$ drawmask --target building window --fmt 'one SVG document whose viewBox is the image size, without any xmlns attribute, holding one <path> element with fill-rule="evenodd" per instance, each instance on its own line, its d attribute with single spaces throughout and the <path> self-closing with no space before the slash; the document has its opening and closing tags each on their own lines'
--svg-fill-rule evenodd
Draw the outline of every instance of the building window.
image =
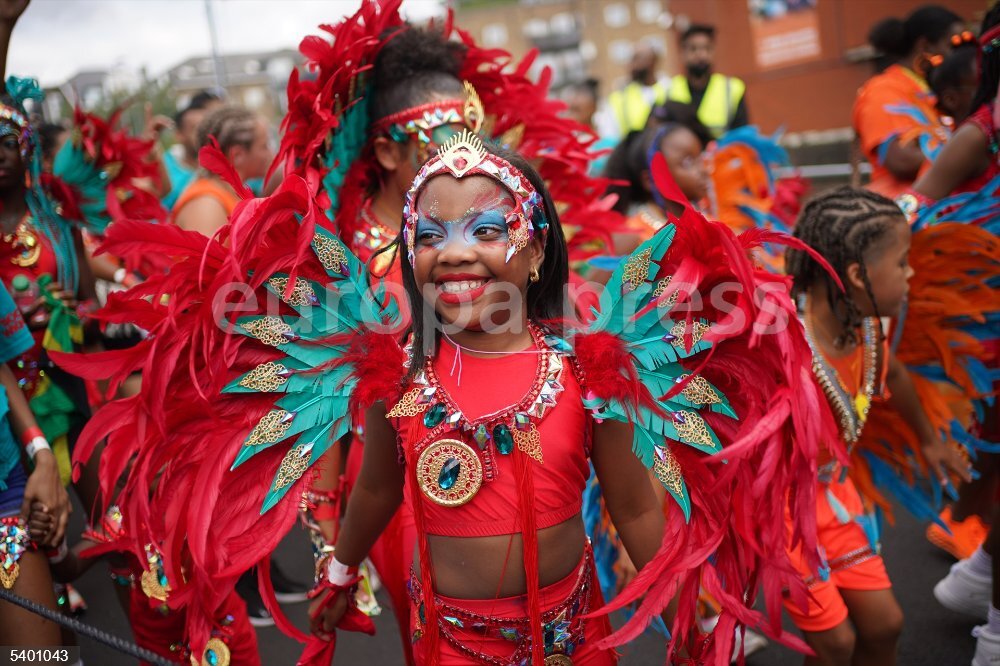
<svg viewBox="0 0 1000 666">
<path fill-rule="evenodd" d="M 639 21 L 646 24 L 652 24 L 658 21 L 662 12 L 662 6 L 660 0 L 640 0 L 636 6 L 636 16 Z"/>
<path fill-rule="evenodd" d="M 253 110 L 257 110 L 265 105 L 267 98 L 267 94 L 265 90 L 260 87 L 249 87 L 244 90 L 242 97 L 244 105 L 249 109 Z"/>
<path fill-rule="evenodd" d="M 552 16 L 549 21 L 549 23 L 552 33 L 557 34 L 567 34 L 574 33 L 576 29 L 576 21 L 572 14 L 563 12 Z"/>
<path fill-rule="evenodd" d="M 548 25 L 546 21 L 539 19 L 531 19 L 524 24 L 524 33 L 529 39 L 533 40 L 545 37 L 548 33 Z"/>
<path fill-rule="evenodd" d="M 630 22 L 630 14 L 628 6 L 622 3 L 614 3 L 604 7 L 604 20 L 606 25 L 611 28 L 622 28 L 628 26 Z"/>
<path fill-rule="evenodd" d="M 579 49 L 581 57 L 587 61 L 592 61 L 596 59 L 598 54 L 598 47 L 591 41 L 588 40 L 581 42 Z"/>
<path fill-rule="evenodd" d="M 625 39 L 611 41 L 608 46 L 608 50 L 611 60 L 617 64 L 623 65 L 629 62 L 633 53 L 633 45 L 631 40 Z"/>
<path fill-rule="evenodd" d="M 508 31 L 506 25 L 499 23 L 495 23 L 484 26 L 483 31 L 483 45 L 487 47 L 496 47 L 506 45 L 508 41 Z"/>
</svg>

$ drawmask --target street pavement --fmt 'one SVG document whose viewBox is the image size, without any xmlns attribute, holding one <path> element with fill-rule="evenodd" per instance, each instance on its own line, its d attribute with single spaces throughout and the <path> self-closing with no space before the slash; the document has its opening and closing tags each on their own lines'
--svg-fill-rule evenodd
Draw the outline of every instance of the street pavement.
<svg viewBox="0 0 1000 666">
<path fill-rule="evenodd" d="M 951 560 L 924 539 L 922 526 L 901 512 L 896 527 L 889 528 L 884 536 L 884 554 L 895 591 L 906 617 L 898 661 L 899 666 L 962 666 L 970 664 L 974 650 L 974 639 L 969 635 L 975 620 L 949 612 L 938 605 L 931 593 L 934 584 L 947 573 Z M 385 603 L 384 614 L 376 619 L 377 632 L 374 638 L 342 631 L 339 635 L 335 664 L 374 666 L 401 664 L 401 653 L 396 625 Z M 97 565 L 78 581 L 78 587 L 90 606 L 82 620 L 119 636 L 130 637 L 126 618 L 117 602 L 104 565 Z M 305 535 L 296 528 L 283 542 L 275 556 L 287 574 L 305 582 L 311 574 L 311 557 Z M 299 645 L 272 627 L 257 631 L 263 666 L 293 666 L 299 653 Z M 622 650 L 622 666 L 662 666 L 666 657 L 662 640 L 648 633 Z M 82 653 L 87 666 L 126 666 L 137 662 L 88 639 L 82 639 Z M 747 659 L 749 666 L 790 666 L 803 663 L 801 656 L 785 648 L 772 645 Z M 300 627 L 306 627 L 306 603 L 285 606 L 289 617 Z M 78 534 L 81 511 L 76 507 L 74 523 Z"/>
</svg>

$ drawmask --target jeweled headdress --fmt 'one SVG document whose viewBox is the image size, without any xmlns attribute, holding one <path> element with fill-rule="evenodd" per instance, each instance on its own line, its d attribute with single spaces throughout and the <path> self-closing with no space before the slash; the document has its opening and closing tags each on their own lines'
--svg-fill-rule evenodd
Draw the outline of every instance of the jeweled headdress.
<svg viewBox="0 0 1000 666">
<path fill-rule="evenodd" d="M 515 206 L 507 217 L 508 239 L 507 262 L 516 253 L 525 248 L 534 237 L 536 230 L 540 232 L 544 241 L 548 228 L 548 221 L 541 215 L 538 222 L 532 222 L 536 211 L 540 211 L 542 198 L 522 172 L 506 160 L 487 151 L 478 135 L 467 129 L 454 136 L 441 146 L 436 155 L 422 167 L 407 194 L 403 212 L 404 220 L 404 233 L 409 259 L 413 262 L 417 219 L 416 202 L 421 190 L 430 178 L 447 173 L 458 179 L 471 175 L 485 175 L 498 181 L 513 195 Z"/>
<path fill-rule="evenodd" d="M 374 132 L 386 134 L 396 141 L 404 141 L 411 136 L 416 136 L 422 148 L 433 142 L 432 134 L 433 130 L 444 125 L 463 125 L 474 132 L 479 132 L 482 127 L 484 112 L 483 106 L 478 94 L 471 82 L 463 81 L 465 97 L 439 100 L 403 110 L 385 117 L 374 123 L 372 128 Z"/>
</svg>

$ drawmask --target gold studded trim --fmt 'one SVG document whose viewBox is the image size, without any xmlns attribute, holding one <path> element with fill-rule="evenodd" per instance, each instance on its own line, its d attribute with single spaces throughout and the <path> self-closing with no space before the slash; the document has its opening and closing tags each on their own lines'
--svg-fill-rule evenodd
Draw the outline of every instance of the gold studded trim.
<svg viewBox="0 0 1000 666">
<path fill-rule="evenodd" d="M 685 489 L 682 472 L 680 467 L 672 453 L 667 447 L 662 447 L 665 454 L 663 459 L 657 458 L 654 463 L 653 472 L 657 479 L 669 490 L 678 497 L 685 497 Z"/>
<path fill-rule="evenodd" d="M 271 361 L 260 365 L 246 375 L 239 381 L 239 385 L 245 388 L 260 392 L 273 392 L 287 381 L 287 378 L 278 374 L 287 370 L 283 364 Z"/>
<path fill-rule="evenodd" d="M 392 418 L 413 417 L 424 412 L 430 403 L 418 404 L 416 400 L 418 396 L 422 393 L 422 388 L 418 387 L 406 392 L 399 401 L 387 413 L 387 418 Z"/>
<path fill-rule="evenodd" d="M 510 429 L 515 443 L 520 450 L 535 460 L 539 463 L 543 463 L 543 458 L 540 438 L 540 434 L 533 420 L 528 431 L 523 431 L 514 427 Z"/>
<path fill-rule="evenodd" d="M 699 375 L 693 377 L 680 393 L 690 402 L 695 405 L 700 405 L 721 404 L 722 400 L 721 397 L 704 377 Z M 685 374 L 678 377 L 678 383 L 685 380 L 691 375 Z"/>
<path fill-rule="evenodd" d="M 658 281 L 657 285 L 653 293 L 653 297 L 657 299 L 664 294 L 671 282 L 673 276 L 668 276 Z M 669 309 L 676 305 L 679 294 L 679 290 L 673 292 L 670 296 L 657 302 L 658 308 Z"/>
<path fill-rule="evenodd" d="M 300 443 L 290 449 L 283 458 L 275 478 L 275 490 L 279 490 L 290 485 L 299 479 L 309 467 L 310 455 L 312 447 L 312 443 Z"/>
<path fill-rule="evenodd" d="M 700 342 L 705 334 L 709 331 L 710 327 L 702 322 L 693 321 L 689 330 L 685 321 L 676 322 L 669 332 L 676 338 L 670 343 L 675 347 L 681 349 L 685 349 L 685 334 L 690 330 L 692 347 Z"/>
<path fill-rule="evenodd" d="M 271 346 L 277 347 L 287 343 L 288 341 L 283 334 L 292 332 L 291 328 L 282 318 L 275 316 L 266 316 L 259 319 L 248 321 L 240 326 L 251 335 L 264 344 Z"/>
<path fill-rule="evenodd" d="M 289 305 L 299 307 L 309 305 L 317 300 L 315 292 L 311 284 L 306 280 L 297 277 L 294 286 L 290 294 L 286 296 L 288 281 L 288 277 L 273 277 L 268 279 L 268 283 L 276 292 L 283 301 Z"/>
<path fill-rule="evenodd" d="M 676 431 L 681 438 L 687 442 L 693 443 L 705 447 L 714 448 L 715 444 L 704 420 L 696 411 L 685 410 L 679 413 L 683 414 L 684 422 L 679 422 L 675 420 L 671 421 Z"/>
<path fill-rule="evenodd" d="M 342 244 L 337 239 L 317 233 L 313 236 L 313 243 L 316 255 L 326 271 L 334 273 L 340 273 L 343 265 L 347 264 L 347 258 L 345 250 Z"/>
<path fill-rule="evenodd" d="M 246 446 L 258 446 L 258 445 L 275 443 L 283 439 L 292 422 L 284 419 L 290 414 L 285 410 L 281 409 L 273 409 L 261 418 L 248 437 L 245 443 Z"/>
<path fill-rule="evenodd" d="M 631 290 L 638 288 L 647 278 L 650 266 L 651 253 L 651 249 L 647 248 L 642 251 L 630 256 L 625 265 L 622 277 L 623 286 L 627 286 Z"/>
</svg>

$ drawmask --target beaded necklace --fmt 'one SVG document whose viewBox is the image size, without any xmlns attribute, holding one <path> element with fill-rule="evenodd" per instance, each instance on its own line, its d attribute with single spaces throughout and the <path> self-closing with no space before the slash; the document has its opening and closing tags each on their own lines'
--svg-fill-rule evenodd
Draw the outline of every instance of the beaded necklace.
<svg viewBox="0 0 1000 666">
<path fill-rule="evenodd" d="M 803 315 L 802 319 L 806 339 L 812 351 L 813 371 L 829 402 L 839 419 L 841 434 L 851 450 L 860 438 L 871 404 L 871 399 L 875 392 L 878 372 L 878 337 L 875 317 L 865 318 L 862 323 L 863 337 L 863 378 L 862 385 L 858 393 L 851 396 L 837 370 L 829 364 L 812 335 L 807 318 Z"/>
<path fill-rule="evenodd" d="M 538 368 L 535 381 L 521 400 L 507 407 L 474 419 L 465 416 L 446 388 L 442 386 L 433 366 L 433 359 L 428 359 L 424 368 L 411 381 L 412 386 L 388 412 L 388 418 L 415 417 L 420 415 L 428 432 L 413 445 L 413 453 L 418 454 L 417 473 L 421 488 L 430 500 L 446 506 L 457 506 L 468 502 L 477 492 L 483 480 L 492 481 L 497 476 L 496 455 L 509 456 L 515 447 L 541 464 L 543 460 L 538 424 L 551 407 L 555 406 L 558 396 L 564 389 L 561 380 L 565 364 L 563 359 L 571 350 L 569 344 L 555 335 L 547 334 L 530 322 L 528 328 L 538 355 Z M 464 439 L 471 439 L 476 445 L 475 450 L 460 439 L 440 438 L 449 433 L 457 433 Z"/>
</svg>

